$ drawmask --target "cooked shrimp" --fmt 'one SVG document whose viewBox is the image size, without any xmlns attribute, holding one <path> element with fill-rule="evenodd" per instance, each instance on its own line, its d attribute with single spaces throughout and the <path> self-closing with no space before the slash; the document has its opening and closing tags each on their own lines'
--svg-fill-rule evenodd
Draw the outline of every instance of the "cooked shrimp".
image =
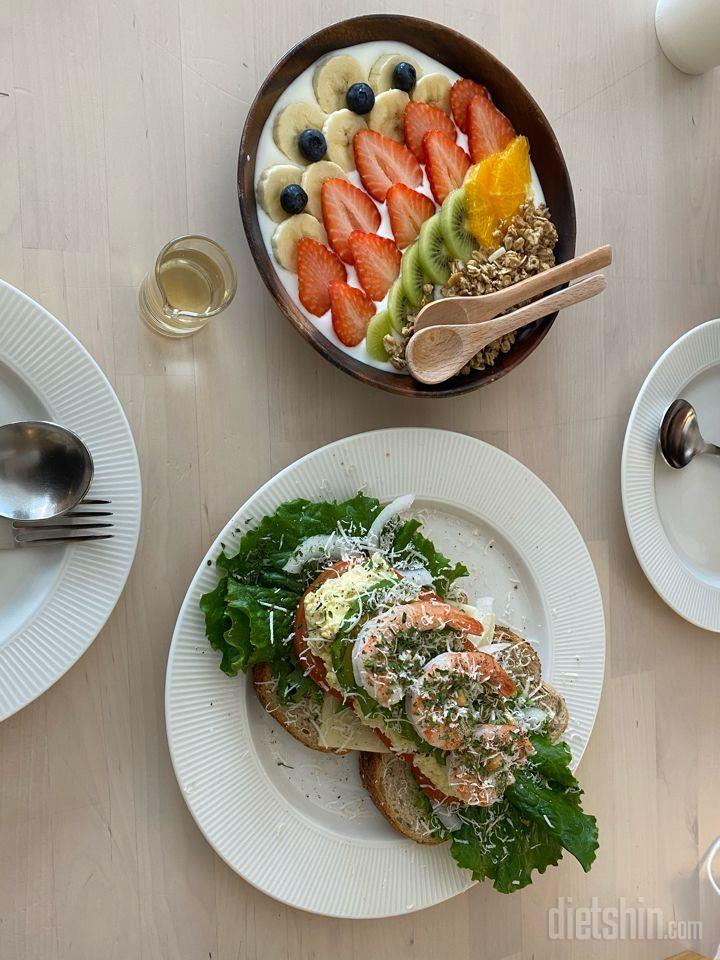
<svg viewBox="0 0 720 960">
<path fill-rule="evenodd" d="M 533 750 L 532 745 L 515 724 L 482 724 L 477 728 L 470 749 L 449 752 L 446 762 L 449 782 L 458 798 L 469 805 L 490 806 L 499 800 L 505 788 L 514 781 L 512 769 L 523 764 Z"/>
<path fill-rule="evenodd" d="M 473 734 L 477 726 L 476 701 L 483 699 L 490 693 L 505 699 L 515 694 L 515 684 L 503 668 L 488 654 L 476 649 L 460 652 L 445 652 L 434 658 L 425 666 L 422 676 L 417 680 L 407 697 L 407 713 L 420 736 L 431 745 L 446 750 L 456 750 Z"/>
<path fill-rule="evenodd" d="M 453 788 L 455 796 L 464 803 L 470 806 L 491 806 L 500 799 L 501 793 L 497 774 L 491 774 L 480 778 L 466 770 L 462 764 L 455 764 L 451 759 L 454 754 L 450 754 L 447 762 L 448 776 L 448 781 Z"/>
<path fill-rule="evenodd" d="M 362 628 L 355 642 L 352 655 L 353 672 L 356 682 L 382 705 L 398 704 L 405 692 L 399 673 L 404 659 L 402 653 L 397 651 L 395 639 L 398 634 L 412 631 L 425 632 L 434 630 L 449 629 L 465 635 L 480 635 L 484 629 L 482 624 L 462 611 L 434 597 L 428 597 L 408 603 L 399 604 L 371 619 Z"/>
</svg>

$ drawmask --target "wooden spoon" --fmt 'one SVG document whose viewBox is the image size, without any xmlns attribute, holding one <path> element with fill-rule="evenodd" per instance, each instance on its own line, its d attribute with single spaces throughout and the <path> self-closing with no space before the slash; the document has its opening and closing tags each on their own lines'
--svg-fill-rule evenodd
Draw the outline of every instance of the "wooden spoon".
<svg viewBox="0 0 720 960">
<path fill-rule="evenodd" d="M 449 324 L 478 323 L 495 317 L 517 304 L 534 298 L 557 286 L 577 279 L 611 264 L 612 260 L 612 249 L 610 245 L 605 245 L 496 292 L 472 297 L 463 296 L 443 298 L 427 304 L 417 315 L 414 326 L 415 333 L 428 327 Z"/>
<path fill-rule="evenodd" d="M 474 355 L 495 340 L 555 311 L 591 298 L 602 292 L 606 286 L 606 278 L 601 274 L 583 280 L 565 289 L 549 295 L 503 316 L 473 324 L 457 324 L 434 326 L 413 334 L 407 345 L 406 357 L 411 374 L 420 382 L 430 384 L 440 383 L 456 375 Z"/>
</svg>

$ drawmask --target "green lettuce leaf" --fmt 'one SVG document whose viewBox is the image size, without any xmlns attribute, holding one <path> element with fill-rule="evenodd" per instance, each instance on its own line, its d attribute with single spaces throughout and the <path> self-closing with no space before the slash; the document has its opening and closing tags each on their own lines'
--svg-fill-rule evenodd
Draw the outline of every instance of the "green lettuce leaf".
<svg viewBox="0 0 720 960">
<path fill-rule="evenodd" d="M 581 805 L 582 792 L 569 767 L 571 754 L 566 743 L 553 744 L 547 737 L 536 736 L 531 739 L 536 752 L 524 767 L 515 772 L 515 782 L 508 787 L 502 800 L 489 808 L 467 808 L 461 813 L 462 828 L 453 834 L 452 853 L 459 864 L 471 870 L 475 879 L 493 878 L 495 887 L 501 892 L 511 892 L 530 883 L 532 871 L 536 869 L 541 873 L 549 866 L 558 863 L 564 848 L 577 859 L 585 871 L 589 870 L 595 858 L 598 845 L 598 832 L 595 818 L 583 812 Z"/>
<path fill-rule="evenodd" d="M 207 635 L 212 647 L 222 653 L 221 669 L 230 676 L 236 676 L 240 669 L 244 671 L 256 663 L 272 662 L 279 657 L 287 657 L 287 639 L 291 632 L 296 599 L 294 595 L 277 589 L 246 585 L 226 577 L 221 580 L 216 589 L 201 598 L 200 606 L 205 615 Z"/>
<path fill-rule="evenodd" d="M 294 651 L 290 649 L 287 656 L 283 658 L 278 657 L 271 664 L 273 675 L 277 682 L 277 695 L 282 703 L 296 701 L 308 696 L 321 703 L 323 697 L 323 693 L 313 680 L 305 674 L 295 657 Z"/>
<path fill-rule="evenodd" d="M 570 768 L 572 758 L 570 749 L 567 743 L 563 741 L 554 743 L 546 736 L 531 736 L 530 739 L 535 752 L 530 759 L 531 766 L 539 771 L 546 779 L 567 787 L 578 787 L 578 783 Z"/>
<path fill-rule="evenodd" d="M 333 533 L 340 526 L 350 534 L 363 534 L 381 510 L 379 501 L 359 494 L 344 503 L 315 503 L 299 499 L 281 505 L 274 514 L 263 518 L 257 526 L 244 534 L 235 550 L 223 549 L 216 565 L 226 574 L 215 589 L 201 598 L 200 606 L 205 616 L 206 633 L 211 646 L 222 654 L 220 668 L 231 677 L 257 663 L 269 662 L 279 682 L 278 693 L 281 699 L 302 696 L 312 689 L 312 681 L 305 678 L 295 658 L 291 644 L 283 643 L 291 633 L 294 611 L 307 584 L 307 577 L 288 573 L 282 568 L 300 543 L 312 535 Z"/>
<path fill-rule="evenodd" d="M 298 499 L 281 504 L 274 514 L 262 518 L 256 526 L 244 533 L 235 549 L 223 548 L 216 565 L 225 574 L 216 588 L 201 598 L 200 606 L 205 616 L 207 636 L 212 646 L 222 654 L 221 669 L 232 677 L 258 663 L 269 662 L 278 681 L 280 697 L 310 690 L 311 680 L 306 683 L 287 638 L 291 632 L 294 611 L 308 583 L 318 572 L 311 565 L 301 574 L 288 573 L 283 568 L 304 540 L 317 535 L 328 535 L 340 529 L 349 536 L 363 536 L 383 508 L 378 500 L 359 493 L 345 502 L 314 502 Z M 418 532 L 420 522 L 412 520 L 401 525 L 396 533 L 395 548 L 401 557 L 422 562 L 434 577 L 436 590 L 443 595 L 456 578 L 468 574 L 463 564 L 454 565 Z"/>
<path fill-rule="evenodd" d="M 272 515 L 262 518 L 258 525 L 243 535 L 235 553 L 225 549 L 218 560 L 218 566 L 238 580 L 266 586 L 276 586 L 302 594 L 308 579 L 287 573 L 282 568 L 303 541 L 314 536 L 333 533 L 340 527 L 349 535 L 363 535 L 368 529 L 382 508 L 378 500 L 358 494 L 341 504 L 333 501 L 316 503 L 302 499 L 285 502 Z"/>
<path fill-rule="evenodd" d="M 409 546 L 415 533 L 419 530 L 422 525 L 420 521 L 416 519 L 410 519 L 401 524 L 398 528 L 396 532 L 393 544 L 393 550 L 399 553 L 405 551 Z"/>
<path fill-rule="evenodd" d="M 436 549 L 433 543 L 418 532 L 418 522 L 412 520 L 400 527 L 396 537 L 394 547 L 401 554 L 406 554 L 409 560 L 419 560 L 430 573 L 433 578 L 435 588 L 441 596 L 445 596 L 453 582 L 462 577 L 468 576 L 468 569 L 463 563 L 452 564 L 448 558 Z M 415 526 L 409 536 L 407 528 L 411 526 Z M 397 547 L 399 543 L 405 545 Z"/>
<path fill-rule="evenodd" d="M 219 582 L 214 590 L 202 596 L 199 605 L 205 617 L 205 623 L 206 635 L 212 647 L 217 650 L 222 650 L 224 635 L 229 626 L 229 620 L 226 614 L 227 582 L 227 577 L 223 577 Z"/>
<path fill-rule="evenodd" d="M 511 893 L 521 889 L 531 883 L 533 870 L 543 873 L 549 866 L 557 864 L 562 856 L 562 846 L 556 837 L 533 822 L 527 822 L 509 802 L 503 799 L 491 807 L 470 807 L 463 810 L 461 828 L 452 834 L 451 853 L 458 864 L 470 870 L 474 880 L 493 879 L 495 889 L 503 893 Z"/>
<path fill-rule="evenodd" d="M 283 652 L 292 630 L 294 613 L 297 602 L 295 595 L 278 589 L 243 584 L 228 578 L 227 593 L 227 612 L 232 621 L 232 627 L 225 635 L 225 640 L 243 652 L 242 670 L 254 664 L 273 660 L 277 654 Z"/>
<path fill-rule="evenodd" d="M 577 789 L 567 790 L 560 789 L 557 785 L 534 778 L 523 770 L 516 775 L 516 782 L 507 789 L 506 795 L 511 804 L 527 819 L 556 838 L 578 861 L 587 873 L 595 859 L 598 843 L 598 832 L 595 818 L 583 812 L 580 803 L 581 792 Z"/>
</svg>

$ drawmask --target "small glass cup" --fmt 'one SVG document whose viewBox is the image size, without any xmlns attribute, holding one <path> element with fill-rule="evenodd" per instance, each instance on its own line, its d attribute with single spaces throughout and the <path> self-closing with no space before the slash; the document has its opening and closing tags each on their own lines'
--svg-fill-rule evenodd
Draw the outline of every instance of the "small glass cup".
<svg viewBox="0 0 720 960">
<path fill-rule="evenodd" d="M 236 293 L 237 281 L 235 270 L 226 252 L 220 245 L 206 237 L 192 235 L 175 239 L 164 246 L 158 256 L 153 270 L 148 273 L 141 285 L 138 299 L 141 318 L 154 331 L 169 337 L 185 337 L 194 334 L 228 306 Z"/>
</svg>

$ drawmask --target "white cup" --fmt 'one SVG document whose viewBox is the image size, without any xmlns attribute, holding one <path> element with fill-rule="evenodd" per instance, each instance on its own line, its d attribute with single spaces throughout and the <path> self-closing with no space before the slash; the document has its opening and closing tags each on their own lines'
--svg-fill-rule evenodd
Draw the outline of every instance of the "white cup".
<svg viewBox="0 0 720 960">
<path fill-rule="evenodd" d="M 720 0 L 658 0 L 655 16 L 655 23 L 658 40 L 665 55 L 679 70 L 689 74 L 701 74 L 720 65 Z"/>
</svg>

